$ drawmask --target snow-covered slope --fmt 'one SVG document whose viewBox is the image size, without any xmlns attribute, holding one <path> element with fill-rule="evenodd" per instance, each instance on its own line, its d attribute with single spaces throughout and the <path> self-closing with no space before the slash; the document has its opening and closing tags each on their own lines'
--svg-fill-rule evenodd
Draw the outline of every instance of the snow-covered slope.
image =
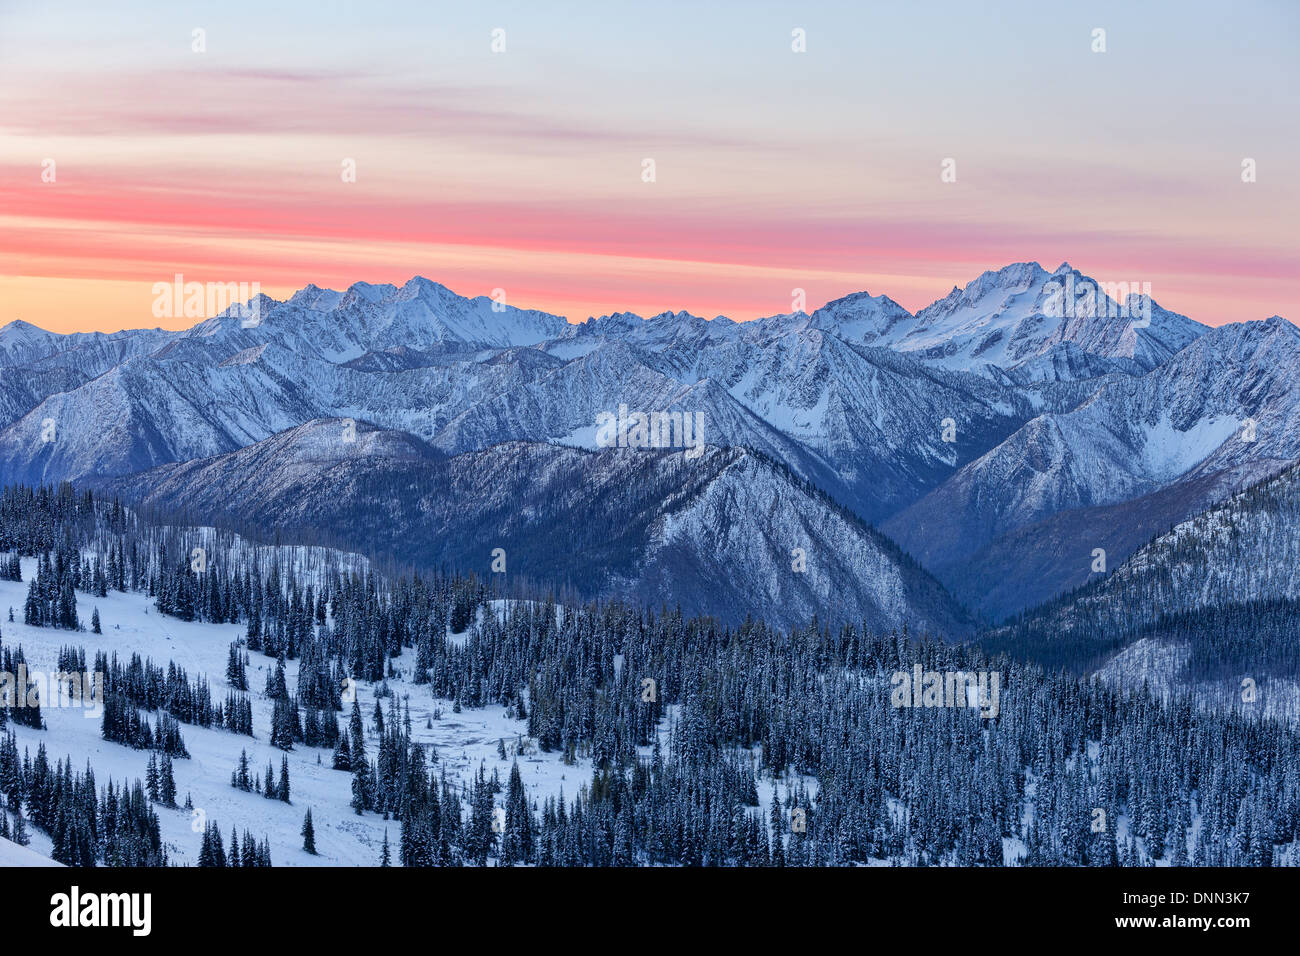
<svg viewBox="0 0 1300 956">
<path fill-rule="evenodd" d="M 26 846 L 21 846 L 9 840 L 0 837 L 0 868 L 49 867 L 63 866 L 37 850 L 32 848 L 33 844 L 38 844 L 43 842 L 39 838 Z"/>
<path fill-rule="evenodd" d="M 598 415 L 619 411 L 699 413 L 709 445 L 752 449 L 780 463 L 887 533 L 989 615 L 1009 612 L 1077 584 L 1076 535 L 1084 512 L 1103 530 L 1122 520 L 1124 534 L 1091 534 L 1116 562 L 1152 533 L 1300 457 L 1293 384 L 1300 375 L 1294 327 L 1279 318 L 1210 330 L 1137 294 L 1117 303 L 1094 281 L 1065 264 L 1051 273 L 1031 261 L 988 272 L 913 316 L 887 296 L 857 292 L 815 310 L 742 322 L 669 311 L 646 319 L 624 312 L 571 325 L 559 317 L 462 296 L 419 276 L 400 286 L 357 283 L 342 292 L 309 286 L 283 302 L 257 297 L 255 323 L 235 307 L 182 333 L 143 331 L 76 337 L 56 336 L 17 322 L 1 331 L 0 398 L 0 481 L 100 481 L 164 464 L 224 455 L 319 418 L 349 418 L 408 433 L 452 456 L 517 441 L 594 448 Z M 1160 505 L 1133 522 L 1119 510 L 1139 501 Z M 1249 444 L 1232 438 L 1250 417 L 1259 435 Z M 1023 595 L 1010 594 L 1006 581 L 1024 579 Z"/>
<path fill-rule="evenodd" d="M 463 300 L 438 284 L 415 278 L 402 287 L 357 285 L 340 294 L 309 287 L 282 304 L 263 296 L 256 301 L 260 321 L 250 328 L 247 309 L 233 308 L 146 352 L 141 346 L 88 381 L 83 373 L 34 389 L 26 369 L 0 397 L 11 405 L 10 424 L 0 435 L 0 472 L 10 480 L 39 481 L 97 478 L 234 450 L 317 416 L 348 416 L 410 431 L 455 454 L 509 440 L 556 441 L 593 448 L 597 414 L 619 409 L 702 412 L 711 444 L 751 447 L 777 459 L 871 519 L 913 499 L 1026 417 L 1031 407 L 1003 385 L 942 373 L 891 353 L 864 351 L 812 324 L 805 315 L 741 324 L 723 318 L 707 321 L 681 312 L 643 319 L 623 314 L 571 327 L 556 317 L 517 310 L 494 311 L 490 300 Z M 30 335 L 12 349 L 26 361 L 53 344 Z M 958 442 L 943 442 L 941 422 L 949 416 L 958 423 Z"/>
<path fill-rule="evenodd" d="M 1005 370 L 1040 356 L 1062 343 L 1072 343 L 1086 353 L 1110 359 L 1127 359 L 1143 370 L 1152 368 L 1196 339 L 1206 328 L 1184 317 L 1163 309 L 1137 292 L 1120 303 L 1106 295 L 1103 286 L 1064 263 L 1052 274 L 1033 261 L 986 272 L 962 289 L 955 287 L 949 295 L 917 313 L 912 327 L 889 343 L 894 347 L 955 368 L 986 372 L 988 365 Z"/>
<path fill-rule="evenodd" d="M 1267 714 L 1300 721 L 1300 674 L 1295 637 L 1300 626 L 1300 466 L 1294 466 L 1161 533 L 1108 573 L 1094 575 L 1090 584 L 1022 615 L 1012 624 L 980 635 L 986 648 L 1007 650 L 1065 666 L 1095 666 L 1106 679 L 1135 688 L 1145 682 L 1161 693 L 1193 689 L 1205 704 L 1219 708 L 1259 703 Z M 1242 681 L 1248 677 L 1260 694 L 1243 702 Z"/>
<path fill-rule="evenodd" d="M 15 320 L 0 328 L 0 366 L 14 366 L 44 368 L 58 366 L 75 369 L 90 378 L 131 357 L 147 353 L 175 337 L 177 333 L 156 329 L 133 329 L 110 334 L 95 332 L 62 334 L 49 332 L 22 320 Z"/>
<path fill-rule="evenodd" d="M 927 496 L 883 524 L 883 529 L 941 577 L 983 549 L 1043 522 L 1073 510 L 1114 505 L 1151 495 L 1140 532 L 1148 536 L 1193 513 L 1198 508 L 1276 471 L 1300 457 L 1300 329 L 1277 317 L 1265 321 L 1235 324 L 1212 330 L 1142 377 L 1110 379 L 1072 412 L 1040 415 L 954 475 Z M 1085 567 L 1099 536 L 1081 528 L 1082 537 L 1059 543 L 1078 555 L 1074 567 Z M 1017 567 L 1022 549 L 1002 547 L 1004 573 Z M 1125 551 L 1107 555 L 1113 565 L 1127 555 Z"/>
<path fill-rule="evenodd" d="M 1044 408 L 1059 410 L 1078 396 L 1050 386 L 1143 370 L 1194 335 L 1199 326 L 1157 308 L 1150 329 L 1124 329 L 1085 317 L 1043 324 L 1035 311 L 1050 303 L 1047 273 L 1035 264 L 1020 264 L 983 277 L 914 317 L 888 297 L 859 292 L 813 311 L 743 323 L 676 312 L 645 319 L 624 312 L 572 326 L 557 316 L 459 295 L 420 276 L 400 286 L 357 283 L 341 292 L 308 286 L 282 303 L 263 295 L 179 333 L 139 331 L 69 338 L 13 322 L 0 336 L 0 478 L 29 481 L 99 477 L 233 450 L 315 417 L 349 416 L 412 432 L 454 453 L 509 440 L 556 441 L 589 446 L 596 414 L 625 404 L 650 411 L 690 408 L 707 413 L 712 443 L 756 448 L 813 481 L 868 520 L 878 520 L 910 503 Z M 955 424 L 955 441 L 943 438 L 948 420 Z M 993 351 L 986 340 L 995 333 L 1003 344 Z"/>
<path fill-rule="evenodd" d="M 232 827 L 269 839 L 274 866 L 378 865 L 385 830 L 395 856 L 400 826 L 373 813 L 357 815 L 351 810 L 351 774 L 331 769 L 331 750 L 297 745 L 288 755 L 291 786 L 291 804 L 231 788 L 230 778 L 242 748 L 247 750 L 251 768 L 262 774 L 271 762 L 278 773 L 283 752 L 267 743 L 273 703 L 261 693 L 274 659 L 253 653 L 249 676 L 256 737 L 182 724 L 181 731 L 191 758 L 174 761 L 179 804 L 189 795 L 195 812 L 155 804 L 171 863 L 191 866 L 197 861 L 203 821 L 218 823 L 227 837 Z M 22 646 L 31 671 L 55 672 L 60 648 L 70 643 L 83 645 L 90 660 L 98 648 L 127 660 L 135 652 L 163 667 L 172 659 L 193 677 L 206 676 L 215 700 L 224 700 L 229 688 L 224 677 L 229 644 L 244 634 L 245 626 L 181 621 L 158 614 L 146 594 L 111 592 L 104 598 L 78 592 L 80 609 L 88 618 L 92 605 L 100 610 L 103 635 L 29 627 L 20 622 L 27 583 L 0 581 L 0 608 L 17 607 L 17 621 L 3 624 L 5 646 Z M 527 722 L 514 719 L 496 706 L 453 713 L 452 701 L 431 697 L 427 685 L 417 686 L 400 677 L 386 681 L 389 688 L 410 711 L 412 740 L 431 749 L 452 781 L 470 781 L 481 765 L 507 778 L 518 739 L 527 737 Z M 10 723 L 21 752 L 45 744 L 51 763 L 69 756 L 75 771 L 93 765 L 99 786 L 144 778 L 149 753 L 102 740 L 99 717 L 77 708 L 42 707 L 47 727 L 41 731 Z M 588 760 L 565 766 L 560 753 L 544 754 L 533 748 L 518 756 L 529 799 L 574 793 L 592 774 Z M 0 841 L 0 865 L 51 865 L 49 838 L 37 831 L 26 849 Z M 370 719 L 379 686 L 360 681 L 356 694 L 364 715 L 368 746 L 379 746 Z M 299 831 L 307 808 L 312 808 L 318 856 L 304 853 Z M 408 676 L 414 664 L 414 651 L 409 649 L 392 665 Z M 296 686 L 298 661 L 285 664 L 289 686 Z M 499 760 L 496 744 L 505 741 L 511 760 Z M 25 579 L 35 572 L 35 559 L 23 560 Z"/>
<path fill-rule="evenodd" d="M 1300 466 L 1295 466 L 1179 524 L 1142 547 L 1107 576 L 1060 607 L 1049 610 L 1053 620 L 1067 634 L 1081 620 L 1119 627 L 1151 622 L 1161 616 L 1249 600 L 1300 599 Z"/>
<path fill-rule="evenodd" d="M 439 283 L 417 276 L 401 286 L 356 283 L 341 293 L 309 285 L 282 303 L 262 296 L 255 324 L 250 323 L 248 309 L 236 308 L 200 323 L 178 337 L 172 347 L 177 352 L 208 357 L 224 349 L 234 353 L 255 343 L 271 342 L 332 362 L 343 362 L 374 352 L 401 346 L 415 349 L 452 344 L 504 347 L 535 345 L 562 334 L 568 324 L 558 316 L 496 303 L 487 297 L 463 298 Z"/>
<path fill-rule="evenodd" d="M 359 424 L 355 443 L 344 441 L 345 425 L 337 420 L 319 420 L 228 455 L 160 468 L 112 483 L 109 489 L 152 506 L 182 510 L 213 520 L 245 520 L 267 528 L 334 536 L 349 546 L 419 567 L 488 571 L 493 548 L 505 548 L 508 572 L 539 582 L 569 584 L 583 594 L 619 595 L 701 611 L 737 623 L 752 614 L 785 626 L 806 624 L 814 614 L 867 623 L 885 629 L 907 626 L 951 637 L 969 629 L 967 617 L 929 575 L 902 556 L 887 540 L 772 460 L 747 450 L 707 447 L 695 460 L 684 453 L 612 448 L 594 452 L 547 444 L 511 442 L 445 459 L 416 438 Z"/>
</svg>

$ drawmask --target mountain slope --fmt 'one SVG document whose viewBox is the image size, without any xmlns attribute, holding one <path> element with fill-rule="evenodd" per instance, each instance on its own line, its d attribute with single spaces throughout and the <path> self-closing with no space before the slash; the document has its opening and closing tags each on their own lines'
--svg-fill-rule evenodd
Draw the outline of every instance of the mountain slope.
<svg viewBox="0 0 1300 956">
<path fill-rule="evenodd" d="M 1063 547 L 1087 556 L 1099 537 L 1067 514 L 1087 508 L 1103 529 L 1111 522 L 1104 508 L 1146 497 L 1137 540 L 1173 524 L 1206 505 L 1300 458 L 1300 333 L 1296 327 L 1276 317 L 1264 322 L 1249 322 L 1214 329 L 1141 378 L 1110 379 L 1074 411 L 1037 416 L 992 450 L 965 466 L 927 496 L 884 523 L 881 528 L 946 581 L 961 579 L 976 554 L 985 568 L 976 578 L 997 578 L 1021 567 L 1028 530 L 1038 526 L 1049 536 L 1074 523 L 1082 539 L 1057 539 Z M 1015 607 L 991 602 L 991 610 L 1010 611 L 1076 583 L 1067 576 L 1048 576 Z M 1113 566 L 1138 542 L 1132 539 L 1108 556 Z"/>
<path fill-rule="evenodd" d="M 0 433 L 0 474 L 9 480 L 56 480 L 122 474 L 172 461 L 222 454 L 314 417 L 348 416 L 412 432 L 454 454 L 513 440 L 559 442 L 593 448 L 597 415 L 627 405 L 633 410 L 702 412 L 709 444 L 752 447 L 792 468 L 868 520 L 877 520 L 914 500 L 1027 419 L 1037 406 L 1010 383 L 944 370 L 909 355 L 861 345 L 864 309 L 903 322 L 902 308 L 884 297 L 854 296 L 809 315 L 780 316 L 748 323 L 667 313 L 647 320 L 625 313 L 573 326 L 556 316 L 500 307 L 486 299 L 466 299 L 418 276 L 400 287 L 358 283 L 341 293 L 310 286 L 281 303 L 263 295 L 159 342 L 153 333 L 121 333 L 122 362 L 102 357 L 67 369 L 61 363 L 80 347 L 30 328 L 13 327 L 9 352 L 47 377 L 62 369 L 65 377 L 36 386 L 26 369 L 0 397 L 10 422 Z M 955 422 L 956 441 L 944 441 L 943 421 Z M 57 443 L 42 439 L 56 425 Z"/>
<path fill-rule="evenodd" d="M 1296 637 L 1300 618 L 1300 466 L 1294 466 L 1181 523 L 1138 549 L 1126 562 L 1082 588 L 1025 613 L 1010 625 L 985 632 L 979 641 L 988 650 L 1003 650 L 1056 666 L 1096 668 L 1113 680 L 1138 685 L 1145 679 L 1166 690 L 1196 684 L 1215 705 L 1228 705 L 1239 699 L 1240 677 L 1277 679 L 1269 713 L 1300 718 L 1300 658 Z"/>
<path fill-rule="evenodd" d="M 952 368 L 988 372 L 990 366 L 1005 370 L 1040 356 L 1059 345 L 1070 342 L 1083 351 L 1103 358 L 1128 360 L 1136 370 L 1149 370 L 1192 342 L 1206 327 L 1162 308 L 1138 294 L 1126 297 L 1123 303 L 1110 298 L 1100 284 L 1064 263 L 1050 274 L 1034 261 L 986 272 L 962 289 L 954 287 L 950 294 L 917 313 L 911 326 L 889 343 L 898 350 L 921 355 Z"/>
<path fill-rule="evenodd" d="M 1092 587 L 1035 615 L 1068 635 L 1083 625 L 1114 628 L 1153 621 L 1163 614 L 1183 613 L 1242 600 L 1300 599 L 1300 466 L 1293 466 L 1280 474 L 1257 484 L 1156 537 Z"/>
<path fill-rule="evenodd" d="M 1152 493 L 1118 503 L 1069 509 L 1022 527 L 993 540 L 944 574 L 945 582 L 954 595 L 969 607 L 978 608 L 990 621 L 998 621 L 1098 579 L 1093 569 L 1095 548 L 1103 550 L 1111 569 L 1185 515 L 1196 514 L 1259 478 L 1257 467 L 1244 466 L 1186 479 Z"/>
<path fill-rule="evenodd" d="M 709 447 L 694 461 L 683 454 L 627 449 L 590 450 L 515 441 L 445 459 L 418 438 L 358 424 L 355 443 L 346 441 L 343 422 L 319 419 L 228 455 L 162 467 L 112 483 L 108 488 L 150 506 L 183 511 L 206 520 L 234 520 L 283 531 L 333 535 L 334 541 L 421 568 L 454 567 L 488 573 L 494 548 L 505 548 L 508 573 L 593 595 L 617 595 L 707 612 L 733 623 L 760 614 L 785 625 L 807 622 L 813 615 L 863 621 L 880 630 L 907 626 L 953 637 L 968 631 L 969 619 L 936 582 L 881 536 L 779 465 L 747 449 Z M 807 570 L 795 571 L 793 550 L 803 549 Z"/>
<path fill-rule="evenodd" d="M 517 440 L 594 449 L 598 417 L 626 407 L 633 412 L 689 412 L 701 416 L 706 444 L 753 449 L 820 488 L 865 521 L 876 523 L 989 618 L 1010 613 L 1081 583 L 1078 548 L 1104 547 L 1113 565 L 1153 534 L 1300 457 L 1295 328 L 1280 319 L 1209 330 L 1136 294 L 1116 303 L 1094 281 L 1065 264 L 1051 274 L 1032 261 L 989 271 L 913 316 L 884 295 L 851 294 L 817 309 L 744 322 L 667 312 L 646 319 L 623 312 L 573 325 L 556 316 L 460 295 L 419 276 L 400 286 L 357 283 L 342 292 L 307 286 L 282 303 L 263 296 L 177 333 L 143 330 L 112 335 L 57 336 L 18 322 L 0 330 L 0 362 L 23 363 L 0 367 L 0 481 L 98 480 L 169 463 L 227 454 L 312 419 L 346 417 L 409 433 L 454 456 Z M 1233 440 L 1246 417 L 1258 423 L 1255 442 Z"/>
</svg>

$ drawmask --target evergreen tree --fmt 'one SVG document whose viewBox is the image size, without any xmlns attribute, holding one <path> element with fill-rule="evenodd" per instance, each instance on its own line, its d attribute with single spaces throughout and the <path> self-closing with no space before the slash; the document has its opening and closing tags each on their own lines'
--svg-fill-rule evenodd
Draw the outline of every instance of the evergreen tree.
<svg viewBox="0 0 1300 956">
<path fill-rule="evenodd" d="M 177 789 L 174 777 L 174 770 L 171 755 L 163 755 L 159 776 L 159 792 L 160 802 L 169 807 L 174 807 Z"/>
<path fill-rule="evenodd" d="M 316 855 L 316 850 L 314 832 L 311 809 L 308 808 L 305 815 L 301 831 L 303 839 L 303 847 L 304 851 L 312 855 Z"/>
</svg>

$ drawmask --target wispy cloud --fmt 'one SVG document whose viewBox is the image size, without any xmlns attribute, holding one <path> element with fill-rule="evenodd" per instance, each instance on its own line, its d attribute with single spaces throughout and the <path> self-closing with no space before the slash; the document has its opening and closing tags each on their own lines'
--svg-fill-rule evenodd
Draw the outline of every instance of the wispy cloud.
<svg viewBox="0 0 1300 956">
<path fill-rule="evenodd" d="M 500 11 L 510 29 L 510 53 L 494 57 L 482 19 L 461 11 L 328 9 L 306 24 L 241 1 L 204 11 L 211 52 L 189 53 L 192 9 L 161 4 L 130 28 L 93 5 L 82 10 L 86 31 L 50 54 L 36 54 L 64 29 L 36 4 L 0 18 L 0 271 L 12 276 L 146 282 L 164 271 L 232 270 L 272 286 L 398 278 L 415 272 L 535 296 L 525 304 L 581 316 L 584 309 L 676 307 L 746 317 L 783 310 L 792 283 L 825 300 L 869 286 L 915 309 L 986 268 L 1017 260 L 1063 261 L 1125 279 L 1158 280 L 1156 299 L 1207 322 L 1284 312 L 1300 290 L 1293 222 L 1300 213 L 1300 187 L 1284 165 L 1300 144 L 1277 118 L 1278 90 L 1295 87 L 1297 68 L 1266 35 L 1248 56 L 1190 57 L 1205 40 L 1174 23 L 1156 44 L 1139 27 L 1154 14 L 1128 13 L 1108 61 L 1093 57 L 1076 24 L 1009 15 L 992 24 L 953 4 L 927 32 L 910 13 L 828 4 L 809 8 L 809 53 L 790 52 L 788 12 L 764 5 L 741 25 L 719 10 L 675 7 L 692 25 L 685 32 L 612 14 L 565 27 L 533 10 Z M 1268 92 L 1257 104 L 1212 94 L 1227 78 L 1242 84 L 1255 76 Z M 1244 185 L 1237 174 L 1244 155 L 1259 160 L 1259 182 Z M 940 182 L 940 161 L 956 160 L 957 182 Z M 42 181 L 44 159 L 57 162 L 57 182 Z M 990 65 L 983 49 L 1020 51 Z M 642 181 L 644 159 L 656 161 L 656 181 Z M 356 162 L 356 182 L 339 177 L 346 161 Z"/>
</svg>

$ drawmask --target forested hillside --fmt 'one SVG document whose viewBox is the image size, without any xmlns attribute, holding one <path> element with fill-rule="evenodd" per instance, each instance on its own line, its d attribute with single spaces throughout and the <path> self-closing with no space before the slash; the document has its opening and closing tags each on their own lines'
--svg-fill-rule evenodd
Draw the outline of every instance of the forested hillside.
<svg viewBox="0 0 1300 956">
<path fill-rule="evenodd" d="M 101 757 L 66 759 L 50 722 L 73 726 L 60 707 L 10 705 L 1 710 L 0 787 L 6 799 L 2 836 L 16 833 L 72 864 L 160 863 L 174 855 L 204 865 L 311 862 L 317 833 L 350 863 L 406 865 L 805 865 L 896 862 L 910 864 L 1293 864 L 1300 827 L 1300 736 L 1291 726 L 1246 712 L 1206 713 L 1184 697 L 1165 700 L 910 636 L 853 626 L 776 629 L 754 620 L 733 628 L 673 611 L 608 603 L 563 608 L 548 601 L 500 601 L 474 579 L 380 575 L 342 554 L 261 548 L 210 530 L 145 525 L 133 512 L 66 487 L 7 490 L 0 497 L 3 540 L 19 564 L 40 607 L 72 590 L 76 613 L 22 626 L 30 647 L 3 640 L 5 665 L 56 647 L 60 669 L 104 674 Z M 88 623 L 115 593 L 146 595 L 185 640 L 170 644 L 178 655 L 211 634 L 207 660 L 225 662 L 205 673 L 137 655 Z M 900 705 L 893 687 L 919 665 L 921 672 L 996 673 L 1000 690 L 995 707 Z M 444 726 L 441 747 L 428 744 L 434 722 L 503 712 L 514 733 L 502 736 L 491 764 L 459 761 L 455 726 Z M 178 825 L 186 803 L 226 808 L 185 846 Z M 128 781 L 94 766 L 125 757 L 141 769 Z M 204 764 L 219 764 L 230 780 L 198 775 L 188 765 L 201 745 Z M 532 783 L 544 765 L 564 770 L 570 782 Z M 246 756 L 256 746 L 281 755 L 264 765 Z M 370 837 L 349 838 L 351 819 Z M 301 836 L 282 821 L 302 821 Z"/>
</svg>

